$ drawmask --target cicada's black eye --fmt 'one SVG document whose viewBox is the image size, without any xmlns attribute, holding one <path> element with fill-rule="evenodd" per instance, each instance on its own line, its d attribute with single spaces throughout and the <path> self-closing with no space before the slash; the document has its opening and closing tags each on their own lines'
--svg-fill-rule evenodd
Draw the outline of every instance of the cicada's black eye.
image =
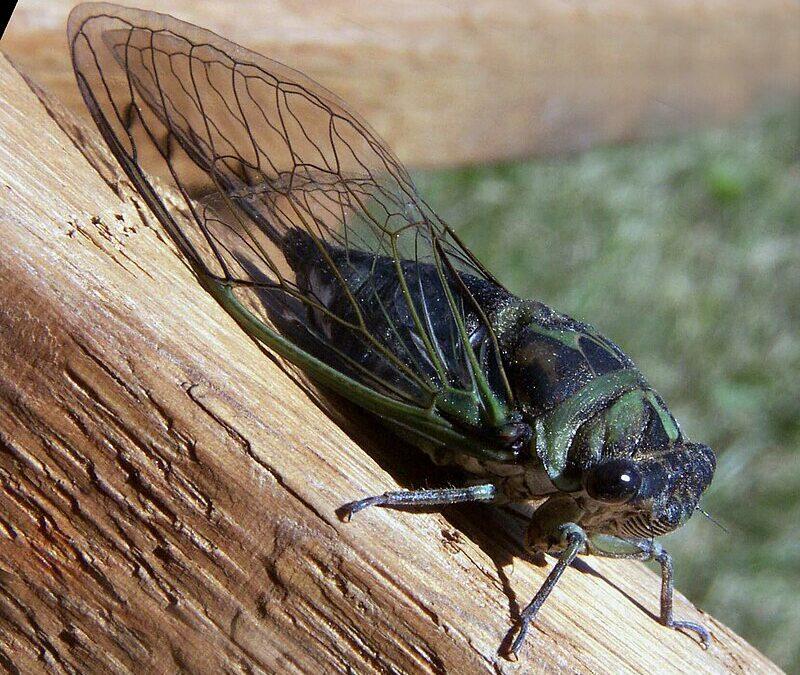
<svg viewBox="0 0 800 675">
<path fill-rule="evenodd" d="M 642 484 L 641 474 L 629 459 L 610 459 L 595 466 L 586 473 L 584 481 L 586 492 L 594 499 L 605 502 L 614 503 L 624 503 L 636 496 Z"/>
</svg>

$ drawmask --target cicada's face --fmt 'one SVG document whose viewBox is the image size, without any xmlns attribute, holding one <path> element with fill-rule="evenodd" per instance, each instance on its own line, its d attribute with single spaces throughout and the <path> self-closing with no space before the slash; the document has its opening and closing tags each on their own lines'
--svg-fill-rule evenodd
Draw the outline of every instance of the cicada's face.
<svg viewBox="0 0 800 675">
<path fill-rule="evenodd" d="M 714 453 L 708 446 L 697 443 L 682 443 L 650 453 L 645 452 L 631 457 L 614 457 L 602 460 L 587 470 L 583 476 L 583 491 L 577 499 L 586 514 L 581 523 L 586 530 L 626 537 L 651 538 L 665 534 L 683 525 L 692 516 L 702 494 L 712 480 L 716 462 Z"/>
</svg>

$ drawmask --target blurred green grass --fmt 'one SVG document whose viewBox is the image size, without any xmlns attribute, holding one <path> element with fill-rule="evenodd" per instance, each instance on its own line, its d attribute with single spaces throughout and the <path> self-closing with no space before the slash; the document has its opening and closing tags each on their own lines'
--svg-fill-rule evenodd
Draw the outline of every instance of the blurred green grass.
<svg viewBox="0 0 800 675">
<path fill-rule="evenodd" d="M 509 288 L 521 296 L 536 298 L 595 326 L 622 346 L 666 399 L 688 437 L 710 444 L 718 453 L 718 470 L 702 506 L 730 529 L 727 534 L 699 515 L 665 542 L 676 557 L 677 586 L 696 603 L 730 626 L 790 672 L 800 672 L 800 291 L 800 109 L 797 105 L 754 117 L 730 129 L 703 132 L 669 140 L 593 151 L 571 158 L 417 174 L 418 184 L 426 198 Z"/>
</svg>

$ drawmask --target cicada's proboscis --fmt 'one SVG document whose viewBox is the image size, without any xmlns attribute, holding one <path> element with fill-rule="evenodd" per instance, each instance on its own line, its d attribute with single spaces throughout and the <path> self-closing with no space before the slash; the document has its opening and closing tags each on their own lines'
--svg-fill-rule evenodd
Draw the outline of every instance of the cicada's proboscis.
<svg viewBox="0 0 800 675">
<path fill-rule="evenodd" d="M 706 645 L 711 636 L 703 626 L 673 619 L 671 559 L 652 538 L 681 526 L 692 514 L 713 475 L 715 459 L 708 446 L 687 442 L 664 403 L 618 346 L 589 327 L 536 302 L 516 298 L 487 271 L 419 195 L 407 171 L 371 128 L 332 94 L 297 71 L 234 44 L 210 32 L 165 15 L 106 4 L 85 4 L 73 9 L 67 30 L 79 90 L 110 149 L 206 288 L 251 336 L 303 369 L 313 379 L 360 405 L 440 463 L 457 465 L 473 475 L 466 487 L 394 492 L 363 499 L 341 508 L 345 518 L 370 505 L 435 505 L 469 501 L 502 502 L 546 499 L 531 519 L 526 544 L 533 551 L 557 553 L 559 561 L 509 634 L 504 649 L 515 655 L 534 616 L 571 560 L 584 553 L 661 562 L 663 581 L 660 620 L 667 626 L 695 631 Z M 167 208 L 163 190 L 182 196 L 185 209 Z"/>
</svg>

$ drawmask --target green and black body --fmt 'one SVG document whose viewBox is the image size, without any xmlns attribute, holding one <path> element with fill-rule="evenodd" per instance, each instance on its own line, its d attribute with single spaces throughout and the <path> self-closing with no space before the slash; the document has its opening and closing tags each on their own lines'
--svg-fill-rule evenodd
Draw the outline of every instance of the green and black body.
<svg viewBox="0 0 800 675">
<path fill-rule="evenodd" d="M 535 301 L 521 300 L 493 282 L 462 274 L 459 278 L 476 304 L 473 310 L 465 303 L 463 322 L 470 346 L 477 355 L 490 354 L 489 331 L 484 330 L 485 319 L 498 343 L 501 366 L 515 399 L 507 400 L 497 364 L 482 358 L 474 377 L 485 381 L 467 397 L 457 375 L 433 402 L 433 412 L 460 434 L 456 445 L 447 434 L 439 438 L 429 430 L 420 434 L 404 423 L 396 428 L 410 441 L 427 451 L 437 463 L 460 465 L 470 473 L 491 479 L 504 499 L 520 501 L 567 493 L 592 511 L 591 495 L 604 496 L 602 514 L 591 517 L 597 531 L 649 538 L 674 530 L 691 516 L 714 471 L 714 454 L 707 446 L 687 442 L 665 404 L 619 347 L 592 328 Z M 346 316 L 349 305 L 345 293 L 362 294 L 367 323 L 380 333 L 392 326 L 390 348 L 402 354 L 415 342 L 416 327 L 408 314 L 406 296 L 392 259 L 328 248 L 327 254 L 337 267 L 349 271 L 344 288 L 324 273 L 328 263 L 303 234 L 292 233 L 296 241 L 289 259 L 305 292 L 326 299 L 328 309 Z M 349 360 L 329 357 L 340 372 L 348 372 L 348 361 L 366 364 L 390 385 L 395 374 L 364 340 L 355 340 L 335 323 L 326 324 L 324 312 L 311 310 L 298 335 L 287 325 L 283 332 L 299 344 L 308 325 L 313 326 Z M 418 281 L 407 291 L 415 306 L 446 304 L 444 287 L 434 266 L 402 261 L 400 274 Z M 447 324 L 437 325 L 434 315 L 431 330 L 442 353 L 454 353 L 460 345 L 460 335 L 449 332 Z M 614 470 L 629 475 L 631 483 L 619 486 Z"/>
<path fill-rule="evenodd" d="M 304 370 L 314 380 L 358 404 L 439 463 L 460 466 L 467 474 L 464 487 L 386 493 L 347 504 L 340 512 L 347 517 L 368 506 L 426 505 L 473 501 L 502 503 L 544 500 L 531 518 L 526 544 L 531 551 L 559 553 L 559 562 L 520 618 L 509 651 L 515 654 L 533 617 L 570 561 L 582 553 L 660 561 L 663 572 L 661 619 L 665 625 L 696 631 L 707 644 L 709 633 L 699 625 L 672 619 L 671 560 L 653 538 L 681 526 L 693 513 L 714 472 L 714 453 L 705 445 L 687 442 L 665 404 L 619 347 L 592 328 L 538 302 L 515 297 L 487 271 L 420 197 L 407 172 L 373 131 L 332 94 L 299 73 L 194 26 L 163 15 L 102 4 L 79 6 L 71 13 L 68 31 L 78 86 L 109 147 L 204 285 L 250 335 Z"/>
</svg>

